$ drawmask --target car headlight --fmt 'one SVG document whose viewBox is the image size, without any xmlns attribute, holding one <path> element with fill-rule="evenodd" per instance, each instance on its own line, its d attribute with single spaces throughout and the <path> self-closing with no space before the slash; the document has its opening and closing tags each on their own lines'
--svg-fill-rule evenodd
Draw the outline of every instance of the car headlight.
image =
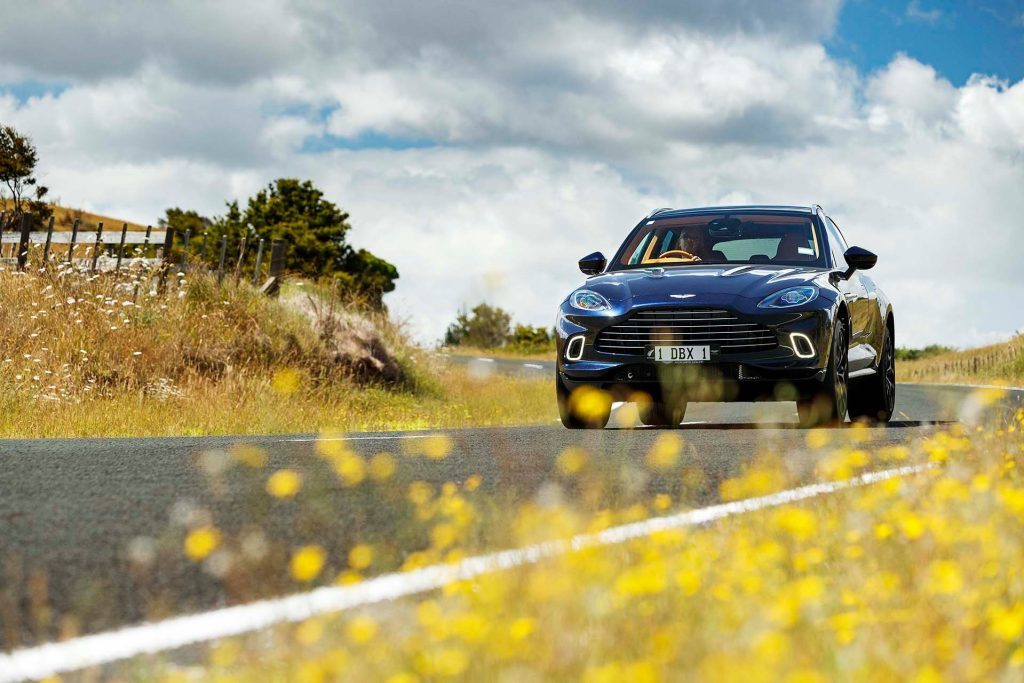
<svg viewBox="0 0 1024 683">
<path fill-rule="evenodd" d="M 610 303 L 605 297 L 596 292 L 589 290 L 582 289 L 576 291 L 570 296 L 569 301 L 572 306 L 578 309 L 589 311 L 597 311 L 610 309 Z"/>
<path fill-rule="evenodd" d="M 789 308 L 806 304 L 817 298 L 819 291 L 817 287 L 813 286 L 800 286 L 782 290 L 771 295 L 762 300 L 758 305 L 759 308 Z"/>
</svg>

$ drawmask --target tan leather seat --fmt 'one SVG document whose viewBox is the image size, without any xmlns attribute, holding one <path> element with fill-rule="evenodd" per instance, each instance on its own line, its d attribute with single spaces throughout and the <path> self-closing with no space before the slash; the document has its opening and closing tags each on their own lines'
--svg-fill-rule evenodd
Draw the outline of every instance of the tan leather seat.
<svg viewBox="0 0 1024 683">
<path fill-rule="evenodd" d="M 808 243 L 806 237 L 797 233 L 786 233 L 782 238 L 778 246 L 774 261 L 791 261 L 814 260 L 813 254 L 801 253 L 799 249 L 808 247 Z"/>
</svg>

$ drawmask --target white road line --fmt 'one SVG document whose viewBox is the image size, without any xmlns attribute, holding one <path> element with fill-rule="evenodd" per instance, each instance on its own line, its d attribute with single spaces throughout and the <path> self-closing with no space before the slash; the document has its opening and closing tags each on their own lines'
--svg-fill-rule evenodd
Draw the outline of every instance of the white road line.
<svg viewBox="0 0 1024 683">
<path fill-rule="evenodd" d="M 364 440 L 382 440 L 409 439 L 428 438 L 437 434 L 435 433 L 427 434 L 416 434 L 382 435 L 352 436 L 338 437 L 315 437 L 286 439 L 277 441 L 279 443 L 302 442 L 337 441 Z"/>
<path fill-rule="evenodd" d="M 496 361 L 492 358 L 479 357 L 475 360 L 483 362 L 493 363 Z"/>
<path fill-rule="evenodd" d="M 338 612 L 431 591 L 454 582 L 530 564 L 587 548 L 618 544 L 662 531 L 704 524 L 732 516 L 779 506 L 922 471 L 931 465 L 924 464 L 867 473 L 845 480 L 812 484 L 760 497 L 716 505 L 609 528 L 598 533 L 579 535 L 567 540 L 554 540 L 516 549 L 467 558 L 455 564 L 435 565 L 409 572 L 387 574 L 350 586 L 328 586 L 305 593 L 175 618 L 0 654 L 0 683 L 8 683 L 51 676 L 142 655 L 251 632 L 277 624 L 302 621 L 318 614 Z"/>
<path fill-rule="evenodd" d="M 544 368 L 543 366 L 539 364 L 529 363 L 524 363 L 523 366 L 526 367 L 534 369 L 543 370 Z"/>
</svg>

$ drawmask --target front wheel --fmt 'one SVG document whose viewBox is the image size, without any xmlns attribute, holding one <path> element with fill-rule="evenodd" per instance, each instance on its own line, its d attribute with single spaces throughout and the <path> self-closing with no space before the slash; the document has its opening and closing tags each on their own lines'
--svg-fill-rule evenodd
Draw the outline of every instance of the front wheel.
<svg viewBox="0 0 1024 683">
<path fill-rule="evenodd" d="M 846 420 L 848 405 L 848 333 L 845 321 L 841 317 L 836 323 L 832 337 L 832 346 L 824 380 L 817 394 L 797 400 L 797 404 L 800 426 L 806 428 L 839 424 Z"/>
<path fill-rule="evenodd" d="M 849 407 L 851 420 L 864 420 L 871 422 L 885 423 L 890 420 L 894 411 L 896 385 L 895 376 L 894 342 L 892 329 L 886 328 L 881 357 L 876 374 L 865 378 L 853 380 L 850 384 Z"/>
<path fill-rule="evenodd" d="M 571 429 L 603 429 L 610 418 L 611 406 L 612 401 L 610 395 L 603 391 L 594 387 L 584 386 L 570 392 L 556 371 L 555 383 L 556 387 L 556 397 L 560 420 L 564 427 Z"/>
<path fill-rule="evenodd" d="M 679 400 L 671 402 L 654 402 L 641 404 L 638 411 L 639 419 L 644 425 L 653 426 L 667 426 L 676 427 L 683 421 L 687 407 L 687 400 Z"/>
</svg>

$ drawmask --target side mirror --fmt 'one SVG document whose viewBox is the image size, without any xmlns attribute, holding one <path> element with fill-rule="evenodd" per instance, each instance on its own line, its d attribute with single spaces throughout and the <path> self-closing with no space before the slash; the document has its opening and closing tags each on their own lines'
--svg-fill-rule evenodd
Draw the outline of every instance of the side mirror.
<svg viewBox="0 0 1024 683">
<path fill-rule="evenodd" d="M 861 247 L 853 246 L 848 249 L 844 255 L 846 261 L 850 268 L 847 274 L 852 274 L 853 271 L 860 270 L 866 270 L 875 266 L 877 261 L 877 255 Z"/>
<path fill-rule="evenodd" d="M 599 252 L 595 252 L 580 259 L 578 263 L 581 272 L 587 275 L 596 275 L 601 273 L 606 268 L 607 262 L 603 254 Z"/>
</svg>

